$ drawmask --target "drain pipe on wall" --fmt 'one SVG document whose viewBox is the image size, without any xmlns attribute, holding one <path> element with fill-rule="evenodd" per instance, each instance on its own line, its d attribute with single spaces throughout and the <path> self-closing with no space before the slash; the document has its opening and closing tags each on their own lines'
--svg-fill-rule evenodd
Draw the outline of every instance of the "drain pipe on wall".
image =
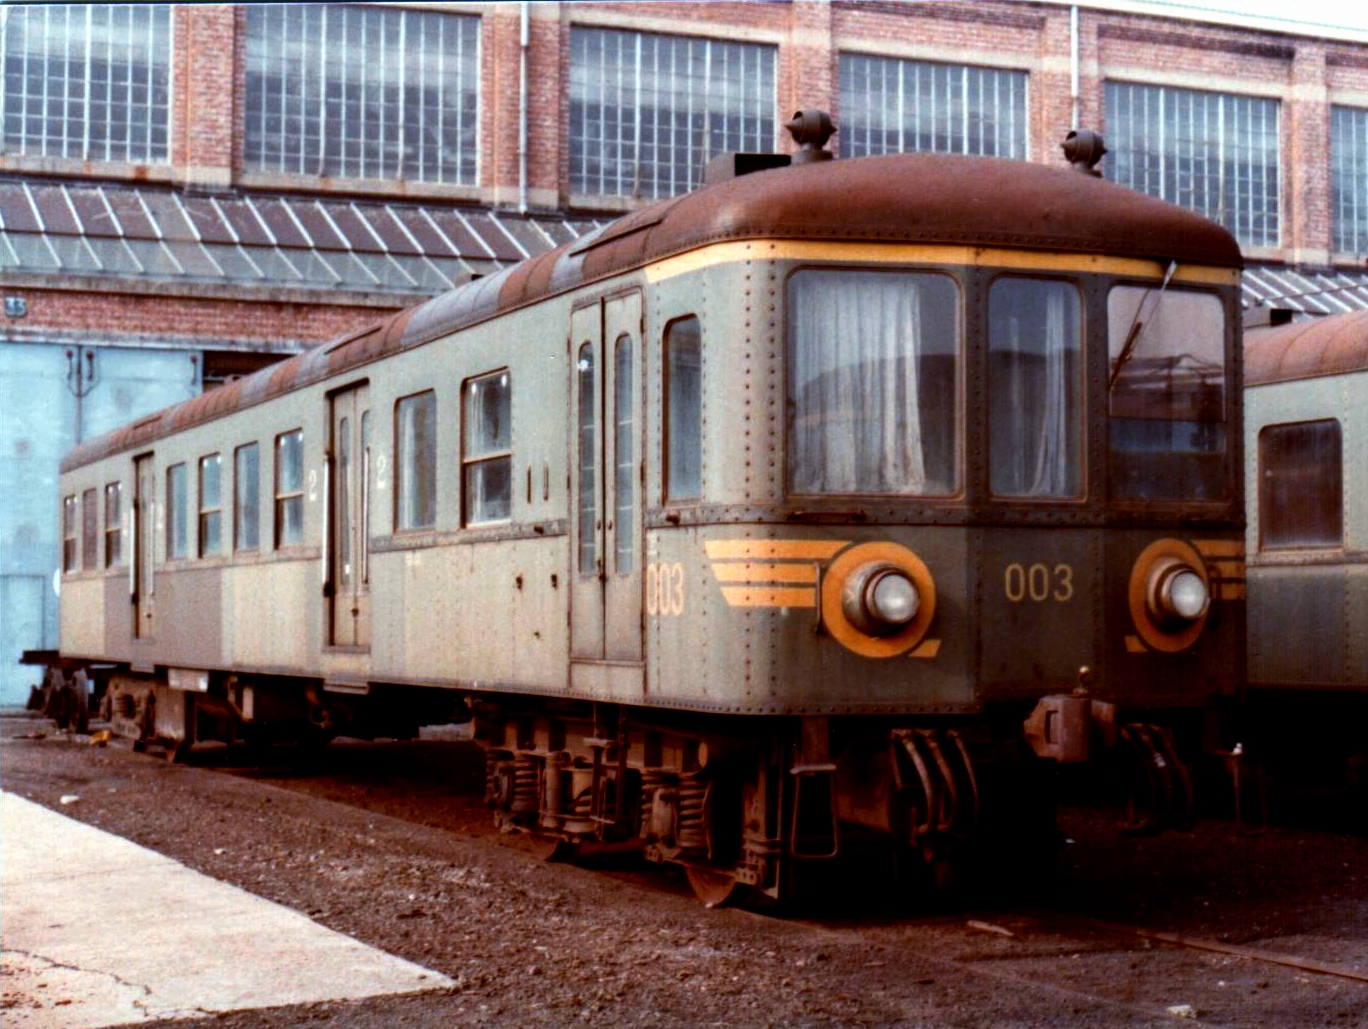
<svg viewBox="0 0 1368 1029">
<path fill-rule="evenodd" d="M 528 54 L 530 43 L 530 20 L 529 3 L 525 0 L 520 5 L 520 77 L 519 122 L 519 212 L 525 216 L 528 211 L 528 161 L 527 156 L 528 134 Z"/>
<path fill-rule="evenodd" d="M 1070 30 L 1071 34 L 1071 129 L 1078 130 L 1079 123 L 1079 10 L 1077 5 L 1071 5 L 1071 11 Z"/>
</svg>

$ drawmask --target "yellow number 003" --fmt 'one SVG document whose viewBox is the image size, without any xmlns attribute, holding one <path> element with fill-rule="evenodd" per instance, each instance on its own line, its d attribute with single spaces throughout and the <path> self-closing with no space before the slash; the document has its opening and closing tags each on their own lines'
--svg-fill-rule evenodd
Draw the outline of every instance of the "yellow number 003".
<svg viewBox="0 0 1368 1029">
<path fill-rule="evenodd" d="M 1025 566 L 1016 562 L 1007 566 L 1004 572 L 1004 590 L 1006 598 L 1014 604 L 1028 600 L 1039 603 L 1051 600 L 1060 603 L 1070 602 L 1074 595 L 1072 566 L 1061 563 L 1051 567 L 1038 563 Z"/>
<path fill-rule="evenodd" d="M 672 563 L 650 564 L 646 565 L 646 601 L 648 615 L 675 616 L 682 615 L 684 608 L 684 571 L 681 563 Z"/>
</svg>

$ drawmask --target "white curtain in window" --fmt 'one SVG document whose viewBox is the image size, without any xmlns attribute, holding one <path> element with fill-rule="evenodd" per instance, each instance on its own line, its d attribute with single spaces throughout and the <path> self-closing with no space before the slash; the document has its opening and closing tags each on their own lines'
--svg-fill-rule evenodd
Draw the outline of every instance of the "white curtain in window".
<svg viewBox="0 0 1368 1029">
<path fill-rule="evenodd" d="M 1070 424 L 1067 396 L 1067 368 L 1066 355 L 1070 341 L 1066 336 L 1066 292 L 1062 289 L 1052 289 L 1046 294 L 1045 343 L 1045 379 L 1042 392 L 1043 408 L 1039 437 L 1035 446 L 1037 458 L 1032 484 L 1026 492 L 1030 495 L 1056 496 L 1070 494 L 1068 451 L 1068 436 Z"/>
<path fill-rule="evenodd" d="M 888 493 L 919 493 L 926 487 L 918 399 L 918 366 L 921 322 L 919 289 L 905 277 L 875 273 L 829 273 L 797 276 L 794 280 L 791 315 L 795 320 L 794 376 L 796 419 L 792 440 L 791 475 L 795 492 Z"/>
</svg>

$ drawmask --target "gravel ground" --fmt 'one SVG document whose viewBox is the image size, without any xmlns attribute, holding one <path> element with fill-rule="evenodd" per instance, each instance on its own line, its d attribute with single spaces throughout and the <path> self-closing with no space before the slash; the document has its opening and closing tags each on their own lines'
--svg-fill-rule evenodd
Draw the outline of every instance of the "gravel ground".
<svg viewBox="0 0 1368 1029">
<path fill-rule="evenodd" d="M 1338 965 L 1368 977 L 1368 841 L 1361 836 L 1285 827 L 1248 839 L 1227 822 L 1203 821 L 1194 833 L 1135 840 L 1115 834 L 1115 812 L 1067 807 L 1060 820 L 1065 839 L 1058 879 L 1027 908 L 943 907 L 935 912 L 892 912 L 859 878 L 837 876 L 822 910 L 787 918 L 701 908 L 681 878 L 620 853 L 591 854 L 578 866 L 542 864 L 515 840 L 494 834 L 480 800 L 484 767 L 477 751 L 447 733 L 413 744 L 334 743 L 308 767 L 233 767 L 227 754 L 209 752 L 187 767 L 136 754 L 121 740 L 96 748 L 26 717 L 0 719 L 0 772 L 5 789 L 175 858 L 196 869 L 302 911 L 324 925 L 444 973 L 458 982 L 453 990 L 416 996 L 232 1013 L 192 1023 L 226 1029 L 334 1025 L 361 1029 L 412 1026 L 1142 1026 L 1175 1025 L 1368 1027 L 1368 982 L 1112 933 L 1081 916 Z M 5 1005 L 38 1002 L 7 995 Z"/>
</svg>

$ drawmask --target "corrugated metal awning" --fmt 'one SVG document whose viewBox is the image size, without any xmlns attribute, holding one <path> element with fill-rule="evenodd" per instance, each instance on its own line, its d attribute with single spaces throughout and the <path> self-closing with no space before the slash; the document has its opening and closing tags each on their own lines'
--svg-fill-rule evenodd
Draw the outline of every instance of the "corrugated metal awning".
<svg viewBox="0 0 1368 1029">
<path fill-rule="evenodd" d="M 1313 270 L 1294 268 L 1282 265 L 1247 265 L 1243 275 L 1242 303 L 1246 310 L 1259 307 L 1289 310 L 1313 315 L 1336 314 L 1368 309 L 1368 272 L 1335 269 Z"/>
<path fill-rule="evenodd" d="M 433 203 L 399 203 L 256 193 L 197 195 L 159 186 L 0 180 L 0 266 L 13 273 L 93 276 L 152 281 L 430 296 L 554 248 L 600 227 L 595 220 L 557 215 L 523 216 L 485 209 Z"/>
</svg>

